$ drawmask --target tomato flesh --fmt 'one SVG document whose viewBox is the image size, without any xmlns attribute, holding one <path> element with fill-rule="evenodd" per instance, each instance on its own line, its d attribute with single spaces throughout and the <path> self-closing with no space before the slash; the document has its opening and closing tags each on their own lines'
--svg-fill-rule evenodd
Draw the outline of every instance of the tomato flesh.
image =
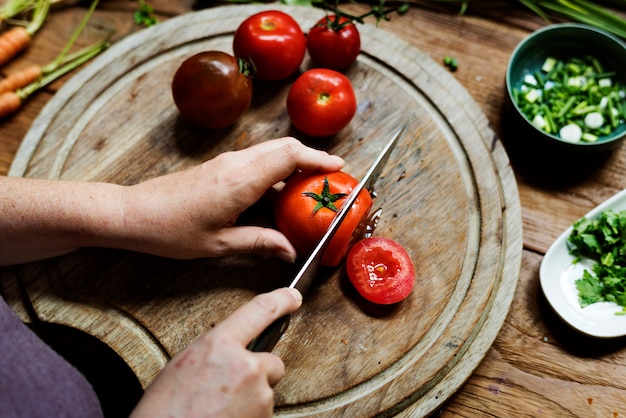
<svg viewBox="0 0 626 418">
<path fill-rule="evenodd" d="M 300 256 L 305 257 L 309 255 L 326 232 L 331 223 L 347 196 L 359 182 L 347 173 L 339 171 L 331 173 L 299 173 L 289 180 L 280 193 L 276 202 L 275 221 L 277 227 L 292 243 Z M 344 220 L 331 240 L 322 257 L 322 264 L 326 266 L 337 266 L 345 257 L 352 242 L 353 234 L 363 218 L 367 216 L 372 205 L 372 198 L 367 190 L 362 190 L 353 204 Z M 325 179 L 327 181 L 329 194 L 334 195 L 345 194 L 332 200 L 335 210 L 329 208 L 327 204 L 322 204 L 310 194 L 323 195 Z"/>
<path fill-rule="evenodd" d="M 356 289 L 365 299 L 378 304 L 391 304 L 399 302 L 406 298 L 411 292 L 414 286 L 414 267 L 410 257 L 402 245 L 391 239 L 384 237 L 370 237 L 357 242 L 349 251 L 346 261 L 346 267 L 349 279 Z"/>
</svg>

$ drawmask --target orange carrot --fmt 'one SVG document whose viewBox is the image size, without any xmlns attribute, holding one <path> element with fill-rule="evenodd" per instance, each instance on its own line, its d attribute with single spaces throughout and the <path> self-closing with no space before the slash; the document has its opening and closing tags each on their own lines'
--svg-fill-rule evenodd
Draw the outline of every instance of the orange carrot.
<svg viewBox="0 0 626 418">
<path fill-rule="evenodd" d="M 102 41 L 84 48 L 77 52 L 66 57 L 66 59 L 60 63 L 55 63 L 43 67 L 41 75 L 28 84 L 14 91 L 0 92 L 0 119 L 7 117 L 17 111 L 26 100 L 33 94 L 55 80 L 80 66 L 105 50 L 109 45 L 109 41 Z"/>
<path fill-rule="evenodd" d="M 0 65 L 3 65 L 8 62 L 21 52 L 25 50 L 29 45 L 31 40 L 31 34 L 23 27 L 17 26 L 8 30 L 1 35 L 0 36 Z"/>
<path fill-rule="evenodd" d="M 18 26 L 11 28 L 0 35 L 0 65 L 4 65 L 28 47 L 34 34 L 40 29 L 44 22 L 48 13 L 50 5 L 50 0 L 36 0 L 33 10 L 32 18 L 26 27 Z"/>
<path fill-rule="evenodd" d="M 15 73 L 8 76 L 0 81 L 0 94 L 6 92 L 15 91 L 24 87 L 33 82 L 43 75 L 41 66 L 35 65 L 31 65 Z"/>
<path fill-rule="evenodd" d="M 0 120 L 16 112 L 27 99 L 31 95 L 55 80 L 73 70 L 105 50 L 109 45 L 108 39 L 84 48 L 72 54 L 66 54 L 86 24 L 90 16 L 97 6 L 98 0 L 92 0 L 91 7 L 81 23 L 75 31 L 63 50 L 54 61 L 42 67 L 34 65 L 6 78 L 0 82 Z M 24 29 L 29 41 L 34 32 L 40 27 L 45 17 L 51 0 L 37 0 L 34 20 Z M 4 55 L 11 55 L 1 47 L 4 34 L 0 36 L 0 64 Z M 8 31 L 11 32 L 18 28 Z"/>
<path fill-rule="evenodd" d="M 19 110 L 22 104 L 22 100 L 20 96 L 15 92 L 10 92 L 0 93 L 0 119 L 8 116 Z"/>
</svg>

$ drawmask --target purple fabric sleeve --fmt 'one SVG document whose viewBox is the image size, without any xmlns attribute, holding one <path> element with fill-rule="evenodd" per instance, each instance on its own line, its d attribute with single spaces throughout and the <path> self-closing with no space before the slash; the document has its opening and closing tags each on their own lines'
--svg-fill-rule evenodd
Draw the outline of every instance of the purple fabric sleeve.
<svg viewBox="0 0 626 418">
<path fill-rule="evenodd" d="M 68 418 L 72 417 L 83 418 L 98 418 L 104 416 L 97 396 L 90 384 L 80 372 L 37 337 L 17 316 L 0 296 L 0 418 L 36 418 L 43 417 Z"/>
</svg>

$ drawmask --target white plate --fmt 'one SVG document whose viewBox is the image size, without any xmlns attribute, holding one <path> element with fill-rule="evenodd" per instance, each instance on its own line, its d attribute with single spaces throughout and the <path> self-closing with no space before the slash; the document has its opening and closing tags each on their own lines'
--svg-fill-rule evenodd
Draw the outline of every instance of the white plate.
<svg viewBox="0 0 626 418">
<path fill-rule="evenodd" d="M 622 307 L 612 302 L 600 302 L 581 308 L 578 299 L 578 291 L 575 286 L 575 281 L 581 277 L 584 269 L 590 269 L 593 262 L 585 260 L 573 265 L 574 257 L 569 254 L 566 243 L 574 226 L 570 226 L 551 246 L 542 261 L 540 269 L 540 283 L 547 300 L 560 317 L 571 326 L 581 332 L 590 336 L 602 338 L 618 337 L 626 335 L 626 315 L 616 315 L 615 313 L 622 310 Z M 586 219 L 593 219 L 599 216 L 601 212 L 611 209 L 615 211 L 626 210 L 626 190 L 623 190 L 601 204 L 585 215 Z"/>
</svg>

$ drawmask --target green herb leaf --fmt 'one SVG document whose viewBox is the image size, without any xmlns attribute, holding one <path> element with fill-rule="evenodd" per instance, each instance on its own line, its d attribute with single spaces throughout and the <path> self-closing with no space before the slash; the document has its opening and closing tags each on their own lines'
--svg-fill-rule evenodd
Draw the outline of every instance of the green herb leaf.
<svg viewBox="0 0 626 418">
<path fill-rule="evenodd" d="M 445 56 L 443 60 L 444 65 L 446 65 L 450 70 L 454 72 L 455 71 L 458 69 L 458 64 L 457 59 L 449 56 Z"/>
<path fill-rule="evenodd" d="M 137 25 L 147 27 L 155 25 L 159 22 L 158 18 L 154 14 L 154 10 L 152 6 L 148 4 L 145 0 L 138 0 L 139 6 L 139 10 L 136 11 L 133 16 L 134 21 Z"/>
<path fill-rule="evenodd" d="M 585 257 L 596 262 L 592 267 L 592 271 L 585 270 L 582 277 L 575 282 L 581 308 L 597 302 L 613 302 L 625 308 L 619 314 L 626 314 L 626 211 L 615 212 L 611 210 L 603 211 L 596 219 L 583 218 L 574 223 L 572 231 L 567 242 L 569 253 L 576 257 L 575 262 Z"/>
</svg>

